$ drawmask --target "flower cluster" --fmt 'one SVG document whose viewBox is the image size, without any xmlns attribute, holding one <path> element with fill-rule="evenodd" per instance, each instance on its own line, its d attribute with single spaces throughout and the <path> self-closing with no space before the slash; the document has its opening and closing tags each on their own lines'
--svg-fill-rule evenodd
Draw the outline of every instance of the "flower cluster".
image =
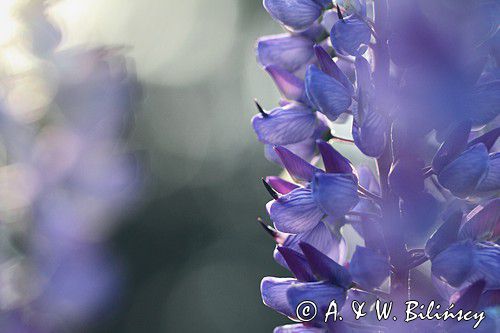
<svg viewBox="0 0 500 333">
<path fill-rule="evenodd" d="M 62 50 L 57 49 L 62 37 L 61 32 L 46 15 L 44 1 L 31 1 L 14 9 L 12 18 L 19 30 L 15 38 L 0 46 L 3 54 L 12 54 L 9 62 L 2 58 L 0 112 L 0 218 L 2 233 L 0 240 L 0 332 L 34 332 L 38 333 L 77 331 L 78 327 L 106 313 L 104 306 L 117 295 L 121 284 L 121 266 L 105 243 L 119 217 L 135 201 L 142 182 L 141 155 L 128 150 L 124 139 L 132 124 L 134 110 L 141 91 L 129 62 L 118 48 L 102 48 L 78 47 Z"/>
<path fill-rule="evenodd" d="M 266 207 L 274 227 L 261 222 L 277 243 L 274 259 L 293 274 L 292 278 L 265 277 L 260 287 L 264 304 L 295 321 L 300 321 L 295 308 L 304 301 L 314 301 L 322 315 L 311 321 L 276 328 L 274 333 L 295 332 L 361 332 L 374 331 L 399 332 L 406 328 L 397 322 L 355 321 L 346 312 L 344 321 L 324 322 L 325 314 L 332 299 L 341 307 L 350 299 L 373 302 L 378 296 L 402 305 L 408 298 L 423 300 L 439 295 L 442 304 L 456 303 L 468 308 L 487 311 L 488 317 L 479 330 L 490 333 L 499 329 L 500 267 L 500 156 L 498 150 L 500 99 L 500 29 L 500 4 L 496 1 L 396 0 L 264 0 L 264 6 L 273 19 L 283 26 L 286 33 L 259 38 L 256 48 L 258 61 L 271 76 L 282 96 L 277 108 L 267 111 L 257 103 L 259 113 L 252 118 L 252 126 L 260 142 L 264 143 L 266 158 L 284 168 L 290 177 L 265 177 L 264 184 L 272 198 Z M 333 147 L 347 144 L 374 161 L 375 169 L 353 164 Z M 462 332 L 472 328 L 462 323 L 420 323 L 412 328 Z M 347 251 L 345 231 L 350 226 L 364 240 L 350 256 Z M 335 136 L 335 127 L 346 121 L 352 123 L 352 139 Z"/>
</svg>

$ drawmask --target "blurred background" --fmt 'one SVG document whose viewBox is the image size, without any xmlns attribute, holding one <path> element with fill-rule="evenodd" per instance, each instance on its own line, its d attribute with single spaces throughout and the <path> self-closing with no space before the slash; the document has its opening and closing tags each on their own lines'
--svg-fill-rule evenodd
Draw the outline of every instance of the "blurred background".
<svg viewBox="0 0 500 333">
<path fill-rule="evenodd" d="M 63 0 L 53 2 L 49 12 L 63 32 L 62 49 L 78 45 L 127 45 L 126 53 L 134 59 L 138 77 L 143 87 L 144 98 L 137 113 L 130 145 L 147 151 L 150 175 L 136 210 L 126 216 L 111 238 L 112 249 L 123 262 L 125 283 L 118 302 L 108 309 L 109 313 L 98 321 L 89 322 L 83 332 L 268 332 L 287 320 L 264 307 L 260 298 L 259 285 L 262 276 L 285 274 L 272 260 L 273 242 L 256 223 L 256 217 L 265 215 L 264 205 L 270 199 L 260 183 L 260 177 L 278 172 L 278 168 L 265 160 L 262 145 L 257 142 L 250 126 L 250 117 L 256 113 L 252 98 L 257 97 L 268 109 L 275 106 L 279 96 L 271 81 L 255 61 L 254 42 L 259 36 L 280 32 L 280 27 L 272 21 L 263 8 L 260 0 L 132 0 Z"/>
<path fill-rule="evenodd" d="M 260 0 L 105 0 L 62 0 L 45 2 L 40 0 L 0 0 L 0 43 L 3 60 L 10 66 L 24 66 L 24 58 L 12 52 L 10 45 L 17 38 L 15 22 L 9 17 L 12 7 L 34 4 L 36 14 L 25 15 L 25 24 L 36 31 L 49 30 L 39 12 L 44 11 L 40 4 L 48 3 L 46 14 L 62 34 L 56 52 L 78 48 L 75 53 L 65 54 L 66 62 L 58 60 L 74 94 L 62 94 L 63 105 L 69 105 L 87 90 L 88 80 L 75 87 L 70 69 L 79 75 L 87 69 L 86 54 L 83 50 L 101 46 L 116 47 L 129 58 L 127 68 L 136 73 L 142 88 L 142 100 L 135 107 L 135 116 L 127 144 L 130 149 L 144 150 L 148 175 L 135 200 L 118 208 L 123 214 L 106 235 L 105 246 L 120 264 L 115 300 L 93 317 L 87 317 L 76 326 L 66 326 L 67 332 L 149 332 L 271 332 L 274 327 L 288 321 L 262 305 L 258 284 L 264 276 L 286 274 L 272 259 L 274 244 L 257 223 L 257 216 L 265 216 L 265 203 L 270 199 L 259 178 L 279 172 L 279 168 L 265 160 L 262 145 L 256 140 L 249 121 L 256 111 L 252 101 L 255 96 L 267 110 L 276 106 L 279 96 L 270 79 L 256 63 L 254 48 L 257 37 L 282 32 L 265 11 Z M 69 269 L 68 291 L 77 289 L 86 306 L 92 307 L 94 299 L 85 293 L 96 293 L 96 289 L 86 289 L 79 286 L 94 283 L 109 266 L 99 258 L 97 266 L 92 254 L 89 267 L 78 257 L 82 250 L 77 247 L 75 254 L 82 267 Z M 16 86 L 23 92 L 11 100 L 12 90 L 3 91 L 14 107 L 40 102 L 37 82 L 29 77 Z M 21 304 L 23 309 L 19 315 L 10 286 L 5 292 L 0 286 L 0 298 L 7 293 L 9 302 L 0 302 L 8 322 L 13 318 L 29 322 L 32 300 Z M 29 275 L 15 254 L 2 261 L 8 273 L 1 273 L 0 278 L 12 280 Z M 78 112 L 86 112 L 85 106 L 101 107 L 99 89 L 106 89 L 106 83 L 99 86 L 87 98 L 71 117 L 79 117 Z M 10 114 L 18 124 L 44 123 L 46 117 L 28 112 Z M 68 307 L 59 282 L 50 297 L 57 298 L 56 307 Z M 0 158 L 0 184 L 11 175 L 5 169 L 19 171 Z M 17 221 L 21 218 L 7 215 L 0 204 L 0 220 Z M 79 206 L 82 210 L 95 209 L 95 204 L 85 202 Z M 67 143 L 70 137 L 57 134 L 54 141 Z M 37 330 L 10 329 L 14 333 L 45 332 Z M 18 76 L 2 72 L 4 82 Z M 21 177 L 30 192 L 35 184 Z M 54 210 L 54 202 L 45 203 L 49 213 Z M 4 188 L 0 194 L 12 199 L 12 194 Z M 89 58 L 98 59 L 104 52 L 97 52 Z M 15 242 L 10 238 L 4 242 L 11 248 Z M 58 226 L 56 236 L 61 237 L 60 231 L 68 226 Z M 41 40 L 50 44 L 52 40 L 41 35 Z M 117 173 L 111 167 L 106 177 Z M 67 62 L 76 57 L 80 62 Z M 50 75 L 40 74 L 45 81 Z M 105 283 L 105 290 L 114 289 Z M 98 163 L 96 173 L 102 172 Z"/>
</svg>

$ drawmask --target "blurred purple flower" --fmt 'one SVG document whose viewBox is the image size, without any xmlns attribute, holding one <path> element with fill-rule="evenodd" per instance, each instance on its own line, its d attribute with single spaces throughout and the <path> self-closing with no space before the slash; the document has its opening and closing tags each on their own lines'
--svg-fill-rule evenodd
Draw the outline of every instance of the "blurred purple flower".
<svg viewBox="0 0 500 333">
<path fill-rule="evenodd" d="M 13 203 L 2 207 L 2 222 L 11 222 L 7 228 L 21 223 L 25 226 L 18 236 L 23 246 L 15 252 L 2 254 L 1 275 L 8 277 L 0 296 L 6 320 L 0 320 L 0 330 L 8 332 L 55 332 L 66 331 L 104 315 L 107 307 L 118 295 L 123 282 L 123 270 L 118 259 L 107 249 L 106 242 L 118 220 L 138 198 L 144 177 L 141 154 L 129 151 L 124 140 L 133 123 L 134 111 L 141 92 L 131 63 L 118 48 L 94 47 L 79 47 L 55 51 L 61 38 L 59 29 L 46 17 L 43 2 L 33 2 L 22 8 L 20 18 L 32 43 L 32 53 L 45 59 L 34 65 L 45 66 L 38 79 L 53 83 L 51 97 L 43 108 L 46 112 L 33 121 L 26 121 L 16 116 L 17 105 L 2 99 L 0 132 L 7 148 L 8 165 L 0 165 L 2 176 L 6 169 L 17 178 L 16 182 L 23 186 L 12 187 L 16 192 L 1 191 L 1 201 Z M 40 92 L 25 91 L 26 97 Z M 49 80 L 57 76 L 57 83 Z M 21 85 L 18 89 L 30 89 Z"/>
</svg>

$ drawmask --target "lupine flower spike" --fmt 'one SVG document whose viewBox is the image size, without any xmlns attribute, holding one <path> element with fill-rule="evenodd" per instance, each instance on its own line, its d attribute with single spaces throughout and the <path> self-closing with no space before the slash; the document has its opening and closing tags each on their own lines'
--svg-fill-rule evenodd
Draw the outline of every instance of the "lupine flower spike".
<svg viewBox="0 0 500 333">
<path fill-rule="evenodd" d="M 472 1 L 320 0 L 264 0 L 264 9 L 286 30 L 283 34 L 259 38 L 257 45 L 257 60 L 275 83 L 282 97 L 276 108 L 266 112 L 257 102 L 258 113 L 251 121 L 258 140 L 264 144 L 266 158 L 284 168 L 286 175 L 264 177 L 263 183 L 272 200 L 266 206 L 272 226 L 261 223 L 275 241 L 274 259 L 291 273 L 289 277 L 267 277 L 262 280 L 261 291 L 264 304 L 298 323 L 289 323 L 275 329 L 275 333 L 391 332 L 414 331 L 465 332 L 473 329 L 471 322 L 419 321 L 404 324 L 404 319 L 379 321 L 372 315 L 356 321 L 350 308 L 350 301 L 367 302 L 368 313 L 381 298 L 400 306 L 409 300 L 425 301 L 433 299 L 441 305 L 486 314 L 477 331 L 490 332 L 500 331 L 499 301 L 500 287 L 500 157 L 498 150 L 500 99 L 500 40 L 499 36 L 500 2 L 484 0 Z M 371 158 L 375 167 L 356 165 L 336 150 L 347 143 L 356 154 Z M 318 315 L 309 321 L 302 318 L 296 308 L 305 301 L 315 302 Z M 352 124 L 352 138 L 336 138 L 335 131 L 347 118 Z M 343 321 L 324 321 L 332 301 L 336 302 Z M 353 244 L 353 233 L 357 233 L 361 240 Z"/>
</svg>

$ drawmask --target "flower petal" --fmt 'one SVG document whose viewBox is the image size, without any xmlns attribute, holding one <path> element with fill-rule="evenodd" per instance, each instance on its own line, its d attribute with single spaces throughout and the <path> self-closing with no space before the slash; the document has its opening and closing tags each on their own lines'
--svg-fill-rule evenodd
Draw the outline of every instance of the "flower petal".
<svg viewBox="0 0 500 333">
<path fill-rule="evenodd" d="M 305 243 L 300 243 L 300 246 L 314 274 L 321 279 L 333 283 L 338 286 L 348 289 L 352 283 L 352 279 L 348 270 L 334 261 L 326 255 L 309 244 Z"/>
<path fill-rule="evenodd" d="M 266 115 L 259 113 L 252 118 L 252 125 L 260 141 L 267 144 L 283 145 L 297 143 L 311 137 L 315 132 L 317 125 L 317 120 L 315 114 L 308 108 L 302 105 L 296 104 L 289 104 L 288 106 L 276 108 Z"/>
<path fill-rule="evenodd" d="M 357 184 L 354 175 L 338 174 L 318 174 L 315 175 L 312 187 L 312 192 L 315 200 L 321 209 L 327 214 L 333 217 L 340 217 L 344 215 L 358 203 L 359 199 L 357 191 Z"/>
<path fill-rule="evenodd" d="M 307 70 L 305 79 L 306 85 L 306 92 L 309 99 L 322 114 L 326 115 L 331 120 L 335 120 L 351 106 L 351 97 L 348 90 L 338 81 L 320 70 L 314 65 L 310 65 Z"/>
<path fill-rule="evenodd" d="M 317 3 L 324 9 L 328 8 L 332 6 L 332 0 L 312 0 L 315 1 Z"/>
<path fill-rule="evenodd" d="M 500 135 L 500 127 L 498 127 L 476 138 L 470 142 L 469 141 L 468 147 L 470 147 L 478 143 L 484 143 L 488 150 L 492 148 Z"/>
<path fill-rule="evenodd" d="M 434 156 L 432 162 L 432 167 L 435 172 L 440 172 L 446 165 L 452 161 L 466 148 L 469 135 L 471 129 L 471 125 L 470 121 L 466 121 L 458 124 L 451 130 L 446 139 L 442 144 Z"/>
<path fill-rule="evenodd" d="M 332 232 L 324 223 L 321 222 L 311 230 L 307 232 L 294 235 L 289 235 L 283 243 L 283 246 L 292 249 L 297 252 L 303 254 L 300 244 L 302 242 L 310 244 L 333 260 L 341 264 L 345 262 L 347 251 L 345 240 L 341 236 L 340 234 Z M 288 267 L 281 254 L 277 250 L 274 253 L 274 258 L 279 264 L 288 269 Z"/>
<path fill-rule="evenodd" d="M 366 50 L 371 38 L 371 31 L 369 26 L 355 15 L 350 16 L 338 21 L 334 25 L 331 31 L 331 35 L 330 36 L 332 44 L 336 51 L 340 53 L 355 56 L 363 54 Z"/>
<path fill-rule="evenodd" d="M 345 302 L 346 296 L 346 289 L 333 285 L 328 282 L 317 282 L 301 283 L 300 282 L 294 284 L 288 288 L 287 293 L 289 303 L 295 310 L 299 304 L 305 301 L 311 301 L 316 304 L 319 313 L 323 314 L 316 317 L 319 322 L 323 323 L 324 317 L 330 303 L 335 300 L 339 308 L 341 308 Z"/>
<path fill-rule="evenodd" d="M 485 178 L 481 181 L 476 189 L 476 191 L 480 192 L 484 192 L 495 191 L 500 189 L 500 154 L 498 151 L 497 153 L 491 154 L 489 158 L 489 162 L 488 171 L 486 174 Z"/>
<path fill-rule="evenodd" d="M 273 148 L 276 153 L 281 160 L 284 167 L 289 173 L 292 178 L 299 180 L 310 182 L 313 178 L 314 174 L 318 172 L 323 172 L 293 153 L 289 150 L 281 146 L 278 146 Z"/>
<path fill-rule="evenodd" d="M 437 277 L 454 287 L 458 288 L 462 287 L 465 283 L 472 283 L 481 279 L 485 279 L 488 289 L 496 289 L 500 288 L 500 246 L 494 243 L 473 243 L 471 240 L 454 244 L 436 256 L 432 261 L 432 273 Z"/>
<path fill-rule="evenodd" d="M 483 125 L 491 121 L 500 114 L 500 80 L 499 80 L 477 85 L 471 95 L 469 100 L 471 112 L 471 119 L 474 126 Z"/>
<path fill-rule="evenodd" d="M 280 34 L 263 37 L 258 40 L 256 49 L 258 61 L 262 66 L 277 65 L 292 73 L 296 72 L 303 68 L 314 59 L 313 41 L 307 38 L 299 36 L 286 34 Z"/>
<path fill-rule="evenodd" d="M 314 156 L 315 151 L 316 147 L 316 143 L 314 137 L 312 137 L 297 143 L 285 145 L 284 147 L 302 159 L 306 161 L 311 161 Z M 267 160 L 272 162 L 284 166 L 280 158 L 276 152 L 274 148 L 276 146 L 269 144 L 264 144 L 264 154 Z"/>
<path fill-rule="evenodd" d="M 483 278 L 486 282 L 486 287 L 489 289 L 500 289 L 500 246 L 494 243 L 477 243 L 474 248 L 474 275 L 469 278 L 468 282 L 476 281 Z"/>
<path fill-rule="evenodd" d="M 284 278 L 266 277 L 262 280 L 260 289 L 263 302 L 265 305 L 286 316 L 290 317 L 295 316 L 295 310 L 290 305 L 288 300 L 287 293 L 288 289 L 295 283 L 297 283 L 297 280 L 289 278 Z"/>
<path fill-rule="evenodd" d="M 497 306 L 500 298 L 500 290 L 496 289 L 498 290 L 489 290 L 483 293 L 481 296 L 479 307 L 482 308 L 486 308 L 493 307 Z"/>
<path fill-rule="evenodd" d="M 265 180 L 271 187 L 279 193 L 282 194 L 286 194 L 299 187 L 298 185 L 294 184 L 283 179 L 279 177 L 273 176 L 267 176 Z"/>
<path fill-rule="evenodd" d="M 280 23 L 295 30 L 301 30 L 305 29 L 314 23 L 320 16 L 322 12 L 321 6 L 313 0 L 264 0 L 264 6 L 271 16 L 274 19 Z"/>
<path fill-rule="evenodd" d="M 471 242 L 463 242 L 454 244 L 438 254 L 432 261 L 432 274 L 441 280 L 446 282 L 453 287 L 458 287 L 462 285 L 470 275 L 472 270 L 473 254 L 472 250 L 473 246 Z"/>
<path fill-rule="evenodd" d="M 318 60 L 320 69 L 325 73 L 335 79 L 343 85 L 348 91 L 350 95 L 354 95 L 354 89 L 352 84 L 345 74 L 342 71 L 333 60 L 331 56 L 319 45 L 315 45 L 314 48 L 315 53 Z"/>
<path fill-rule="evenodd" d="M 363 92 L 370 93 L 373 89 L 372 82 L 370 65 L 365 58 L 361 56 L 357 56 L 355 60 L 356 83 L 359 91 L 360 88 Z"/>
<path fill-rule="evenodd" d="M 390 275 L 390 266 L 388 258 L 366 247 L 357 246 L 350 263 L 349 270 L 352 275 L 353 280 L 363 287 L 371 289 L 379 287 Z"/>
<path fill-rule="evenodd" d="M 371 169 L 366 166 L 362 165 L 356 168 L 359 181 L 359 184 L 370 191 L 371 192 L 376 194 L 380 194 L 380 186 Z"/>
<path fill-rule="evenodd" d="M 323 141 L 318 140 L 317 143 L 318 148 L 322 157 L 326 173 L 337 173 L 352 174 L 353 170 L 352 166 L 349 160 L 342 155 L 336 150 L 328 143 Z"/>
<path fill-rule="evenodd" d="M 277 65 L 269 65 L 264 68 L 269 74 L 272 78 L 283 96 L 287 99 L 296 101 L 305 102 L 305 86 L 303 81 L 294 75 Z"/>
<path fill-rule="evenodd" d="M 370 111 L 365 114 L 361 124 L 355 119 L 353 122 L 352 131 L 352 136 L 357 147 L 366 155 L 372 157 L 379 157 L 384 151 L 387 139 L 387 134 L 388 126 L 386 120 L 379 114 L 373 111 Z"/>
<path fill-rule="evenodd" d="M 346 216 L 348 221 L 360 236 L 366 240 L 365 235 L 366 237 L 365 230 L 368 225 L 364 222 L 368 219 L 377 222 L 378 225 L 379 219 L 375 216 L 382 216 L 380 207 L 371 199 L 360 196 L 358 204 L 350 211 L 352 212 L 361 214 L 357 215 L 350 214 Z M 366 216 L 370 214 L 370 217 Z"/>
<path fill-rule="evenodd" d="M 426 254 L 432 258 L 444 250 L 453 243 L 457 241 L 458 231 L 460 227 L 463 215 L 461 211 L 457 211 L 449 216 L 446 220 L 436 231 L 430 238 L 427 242 L 425 248 Z"/>
<path fill-rule="evenodd" d="M 327 32 L 330 32 L 333 27 L 333 26 L 339 19 L 336 9 L 331 9 L 324 12 L 322 17 L 321 24 Z"/>
<path fill-rule="evenodd" d="M 317 20 L 310 26 L 305 30 L 297 31 L 294 32 L 294 35 L 297 35 L 302 36 L 314 41 L 324 39 L 324 37 L 327 32 L 322 24 L 320 24 L 319 20 Z"/>
<path fill-rule="evenodd" d="M 488 152 L 484 144 L 480 143 L 468 149 L 452 162 L 445 167 L 443 169 L 438 175 L 438 179 L 441 185 L 448 189 L 453 193 L 461 196 L 466 195 L 473 191 L 485 175 L 488 169 L 488 163 L 489 159 Z"/>
<path fill-rule="evenodd" d="M 465 222 L 460 229 L 458 237 L 461 240 L 469 239 L 477 241 L 497 241 L 500 237 L 500 199 L 496 198 L 483 205 L 479 205 L 468 214 Z"/>
<path fill-rule="evenodd" d="M 383 230 L 380 219 L 374 219 L 368 220 L 365 218 L 361 218 L 359 223 L 354 223 L 353 227 L 357 224 L 357 228 L 356 226 L 355 229 L 362 237 L 364 239 L 365 247 L 371 250 L 381 254 L 387 257 L 387 248 L 384 235 Z M 367 198 L 363 200 L 368 200 Z"/>
<path fill-rule="evenodd" d="M 288 268 L 294 275 L 298 281 L 304 281 L 311 282 L 316 281 L 314 276 L 304 255 L 284 246 L 278 246 L 277 250 L 282 256 L 286 263 Z"/>
<path fill-rule="evenodd" d="M 277 229 L 282 232 L 294 234 L 305 232 L 314 228 L 320 221 L 324 214 L 317 205 L 309 189 L 302 188 L 298 188 L 272 202 L 270 209 L 270 217 Z"/>
</svg>

